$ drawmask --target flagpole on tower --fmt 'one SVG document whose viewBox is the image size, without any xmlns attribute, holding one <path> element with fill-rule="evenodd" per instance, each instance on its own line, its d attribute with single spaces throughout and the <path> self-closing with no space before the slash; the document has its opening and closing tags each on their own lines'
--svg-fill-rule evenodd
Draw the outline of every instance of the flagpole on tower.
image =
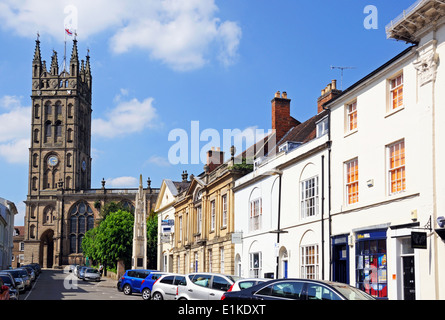
<svg viewBox="0 0 445 320">
<path fill-rule="evenodd" d="M 64 54 L 63 71 L 66 72 L 66 36 L 67 32 L 65 28 L 64 33 Z"/>
</svg>

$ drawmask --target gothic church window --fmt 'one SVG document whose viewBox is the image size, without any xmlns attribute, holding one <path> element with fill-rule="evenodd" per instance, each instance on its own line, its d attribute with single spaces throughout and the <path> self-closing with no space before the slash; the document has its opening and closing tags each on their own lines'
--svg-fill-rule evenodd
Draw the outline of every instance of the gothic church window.
<svg viewBox="0 0 445 320">
<path fill-rule="evenodd" d="M 70 211 L 70 224 L 69 228 L 70 232 L 70 253 L 82 253 L 81 244 L 85 233 L 89 230 L 94 229 L 94 216 L 93 212 L 91 208 L 87 203 L 83 202 L 78 202 Z"/>
</svg>

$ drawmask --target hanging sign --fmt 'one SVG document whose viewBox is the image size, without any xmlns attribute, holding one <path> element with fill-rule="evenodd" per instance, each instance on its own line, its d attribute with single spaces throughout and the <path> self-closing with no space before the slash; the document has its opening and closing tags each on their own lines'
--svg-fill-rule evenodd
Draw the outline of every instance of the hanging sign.
<svg viewBox="0 0 445 320">
<path fill-rule="evenodd" d="M 413 249 L 427 249 L 427 233 L 425 232 L 412 232 L 411 235 L 411 245 Z"/>
</svg>

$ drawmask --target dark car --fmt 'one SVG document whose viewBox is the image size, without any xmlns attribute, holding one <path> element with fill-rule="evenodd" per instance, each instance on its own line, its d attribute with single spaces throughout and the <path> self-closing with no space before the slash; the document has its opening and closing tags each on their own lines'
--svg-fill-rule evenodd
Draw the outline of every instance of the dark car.
<svg viewBox="0 0 445 320">
<path fill-rule="evenodd" d="M 360 290 L 349 285 L 342 283 L 319 280 L 295 279 L 278 279 L 262 283 L 244 290 L 232 292 L 227 292 L 222 296 L 221 300 L 297 300 L 375 300 L 375 298 Z"/>
</svg>

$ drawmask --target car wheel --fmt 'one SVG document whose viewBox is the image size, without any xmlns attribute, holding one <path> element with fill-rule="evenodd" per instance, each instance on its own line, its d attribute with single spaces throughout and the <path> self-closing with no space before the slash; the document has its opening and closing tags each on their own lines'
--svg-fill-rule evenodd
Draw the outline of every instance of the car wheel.
<svg viewBox="0 0 445 320">
<path fill-rule="evenodd" d="M 151 292 L 150 289 L 146 288 L 144 288 L 142 292 L 142 298 L 145 300 L 149 300 L 151 296 Z"/>
<path fill-rule="evenodd" d="M 188 300 L 186 298 L 182 297 L 177 300 L 183 300 L 181 301 Z"/>
<path fill-rule="evenodd" d="M 157 292 L 155 292 L 154 294 L 153 292 L 152 300 L 163 300 L 163 297 L 161 293 Z"/>
<path fill-rule="evenodd" d="M 131 295 L 132 291 L 131 286 L 129 284 L 125 284 L 127 285 L 124 285 L 123 290 L 124 294 L 127 295 Z"/>
</svg>

